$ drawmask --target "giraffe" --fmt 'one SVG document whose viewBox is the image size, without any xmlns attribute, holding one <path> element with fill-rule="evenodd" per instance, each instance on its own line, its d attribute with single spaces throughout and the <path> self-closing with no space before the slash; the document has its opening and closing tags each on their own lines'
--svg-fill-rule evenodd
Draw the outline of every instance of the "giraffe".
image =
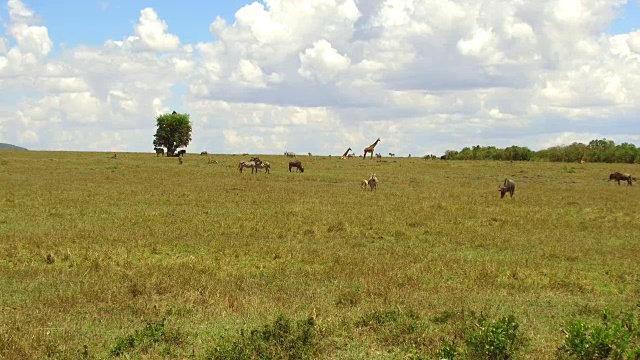
<svg viewBox="0 0 640 360">
<path fill-rule="evenodd" d="M 369 153 L 371 154 L 371 159 L 373 159 L 374 152 L 373 151 L 376 146 L 381 140 L 378 138 L 373 144 L 369 146 L 364 149 L 364 154 L 363 159 L 366 159 L 366 154 Z"/>
<path fill-rule="evenodd" d="M 349 147 L 341 157 L 341 159 L 346 159 L 348 157 L 349 151 L 351 151 L 353 150 Z"/>
</svg>

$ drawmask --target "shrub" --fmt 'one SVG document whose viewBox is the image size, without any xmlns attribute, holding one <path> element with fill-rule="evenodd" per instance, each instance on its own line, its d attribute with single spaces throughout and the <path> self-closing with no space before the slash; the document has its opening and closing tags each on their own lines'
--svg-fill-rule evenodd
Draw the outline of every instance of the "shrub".
<svg viewBox="0 0 640 360">
<path fill-rule="evenodd" d="M 216 346 L 205 358 L 214 360 L 251 359 L 304 359 L 311 358 L 317 351 L 315 322 L 313 318 L 295 322 L 282 316 L 278 316 L 274 323 L 261 328 L 248 331 L 242 329 L 239 337 Z"/>
<path fill-rule="evenodd" d="M 131 334 L 117 338 L 115 344 L 111 347 L 110 352 L 111 356 L 118 357 L 135 348 L 139 348 L 141 351 L 145 351 L 156 346 L 161 343 L 170 344 L 180 342 L 179 334 L 174 332 L 167 332 L 165 326 L 164 318 L 163 320 L 156 322 L 148 322 L 142 330 L 137 330 L 132 334 Z M 162 351 L 167 353 L 167 347 Z"/>
<path fill-rule="evenodd" d="M 459 352 L 457 347 L 455 343 L 451 341 L 447 340 L 444 340 L 440 349 L 438 350 L 437 354 L 437 358 L 439 359 L 454 360 L 458 356 Z"/>
<path fill-rule="evenodd" d="M 581 359 L 639 359 L 640 355 L 638 319 L 636 315 L 629 314 L 612 317 L 606 309 L 602 314 L 602 320 L 601 324 L 587 324 L 581 320 L 575 319 L 571 321 L 565 330 L 566 337 L 559 351 L 570 358 Z"/>
<path fill-rule="evenodd" d="M 513 315 L 502 318 L 495 322 L 489 322 L 482 314 L 476 324 L 479 330 L 470 331 L 467 337 L 466 344 L 471 358 L 499 360 L 502 359 L 511 359 L 520 347 L 521 341 L 518 336 L 519 324 Z"/>
</svg>

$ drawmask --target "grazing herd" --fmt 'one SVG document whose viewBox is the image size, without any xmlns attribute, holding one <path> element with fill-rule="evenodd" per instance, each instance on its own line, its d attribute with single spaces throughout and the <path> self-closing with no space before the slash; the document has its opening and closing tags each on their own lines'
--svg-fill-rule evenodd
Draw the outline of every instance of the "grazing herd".
<svg viewBox="0 0 640 360">
<path fill-rule="evenodd" d="M 264 169 L 266 174 L 270 174 L 270 163 L 261 161 L 259 157 L 253 157 L 248 161 L 240 161 L 238 168 L 241 174 L 245 168 L 250 168 L 252 173 L 258 173 L 259 169 Z M 516 184 L 514 180 L 506 178 L 501 186 L 499 186 L 500 198 L 504 198 L 508 192 L 512 199 L 515 192 Z M 609 181 L 616 181 L 619 186 L 621 181 L 627 182 L 630 187 L 637 179 L 628 173 L 613 172 L 609 176 Z M 369 178 L 361 180 L 361 188 L 364 190 L 376 191 L 377 189 L 378 180 L 376 174 L 371 174 Z M 304 168 L 300 160 L 296 160 L 288 163 L 290 173 L 294 167 L 297 172 L 304 173 Z M 187 151 L 183 149 L 178 151 L 176 155 L 181 166 L 184 161 L 184 156 Z M 380 139 L 377 139 L 375 143 L 365 149 L 364 159 L 367 153 L 371 153 L 373 158 L 373 151 Z M 163 148 L 156 148 L 154 150 L 157 156 L 163 156 L 165 152 Z M 348 148 L 340 158 L 343 159 L 353 156 L 350 154 L 351 148 Z M 296 158 L 295 152 L 285 152 L 284 156 Z M 422 159 L 436 159 L 436 155 L 425 155 Z M 199 154 L 203 156 L 209 155 L 205 150 Z M 375 154 L 376 158 L 381 158 L 380 154 Z M 393 157 L 396 155 L 389 152 L 389 156 Z M 116 158 L 116 154 L 111 158 Z M 307 155 L 311 156 L 311 152 Z"/>
</svg>

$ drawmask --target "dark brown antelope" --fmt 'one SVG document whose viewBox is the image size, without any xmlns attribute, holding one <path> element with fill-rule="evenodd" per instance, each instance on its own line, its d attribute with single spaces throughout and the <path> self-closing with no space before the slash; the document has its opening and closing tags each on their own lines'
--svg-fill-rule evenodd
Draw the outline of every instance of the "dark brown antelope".
<svg viewBox="0 0 640 360">
<path fill-rule="evenodd" d="M 501 194 L 501 198 L 504 198 L 505 194 L 508 192 L 510 193 L 510 197 L 513 197 L 515 190 L 515 182 L 512 180 L 507 178 L 502 185 L 499 190 Z"/>
<path fill-rule="evenodd" d="M 631 176 L 632 175 L 625 173 L 615 172 L 611 174 L 610 174 L 608 182 L 612 180 L 617 181 L 617 184 L 620 185 L 620 180 L 625 181 L 629 184 L 627 185 L 632 185 L 632 182 L 636 179 Z"/>
<path fill-rule="evenodd" d="M 304 172 L 304 168 L 303 168 L 301 163 L 299 160 L 295 160 L 297 161 L 289 162 L 289 172 L 290 170 L 290 173 L 292 168 L 296 168 L 296 171 Z"/>
<path fill-rule="evenodd" d="M 369 186 L 371 191 L 377 190 L 377 186 L 378 180 L 376 176 L 376 174 L 371 174 L 369 178 L 368 180 L 367 178 L 367 183 Z"/>
</svg>

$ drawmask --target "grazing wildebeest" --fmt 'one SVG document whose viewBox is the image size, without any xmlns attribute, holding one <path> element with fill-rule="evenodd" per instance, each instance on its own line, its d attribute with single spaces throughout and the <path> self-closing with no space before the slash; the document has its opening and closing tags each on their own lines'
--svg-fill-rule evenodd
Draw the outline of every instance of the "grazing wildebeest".
<svg viewBox="0 0 640 360">
<path fill-rule="evenodd" d="M 154 149 L 157 155 L 157 157 L 159 156 L 163 156 L 164 154 L 164 148 L 160 148 L 156 147 Z"/>
<path fill-rule="evenodd" d="M 252 173 L 254 173 L 254 171 L 256 168 L 256 163 L 253 161 L 247 161 L 249 162 L 242 161 L 239 165 L 239 170 L 242 174 L 243 170 L 243 168 L 251 168 Z M 256 172 L 257 174 L 257 171 Z"/>
<path fill-rule="evenodd" d="M 617 181 L 618 185 L 620 185 L 620 181 L 627 181 L 628 185 L 632 185 L 632 183 L 635 179 L 629 174 L 625 173 L 615 172 L 611 174 L 610 174 L 608 182 L 609 181 L 613 180 Z"/>
<path fill-rule="evenodd" d="M 251 157 L 249 161 L 252 161 L 256 163 L 257 164 L 261 164 L 262 162 L 259 157 Z"/>
<path fill-rule="evenodd" d="M 182 149 L 177 152 L 177 156 L 182 156 L 186 154 L 186 150 L 184 149 Z"/>
<path fill-rule="evenodd" d="M 502 185 L 499 190 L 501 194 L 501 198 L 503 198 L 508 191 L 510 193 L 510 197 L 513 197 L 515 190 L 515 182 L 512 180 L 507 178 Z"/>
<path fill-rule="evenodd" d="M 391 157 L 395 157 L 395 155 L 396 154 L 392 153 L 387 154 Z"/>
<path fill-rule="evenodd" d="M 304 168 L 302 166 L 301 162 L 298 160 L 297 160 L 293 162 L 289 162 L 289 170 L 291 173 L 291 169 L 295 167 L 297 169 L 296 171 L 304 172 Z"/>
<path fill-rule="evenodd" d="M 261 163 L 256 163 L 255 167 L 256 169 L 256 174 L 258 171 L 258 169 L 265 169 L 265 174 L 269 174 L 270 172 L 270 163 L 268 162 L 259 162 Z"/>
<path fill-rule="evenodd" d="M 441 160 L 446 160 L 446 155 L 443 155 L 441 156 L 440 157 Z"/>
<path fill-rule="evenodd" d="M 371 191 L 377 190 L 377 186 L 378 180 L 376 176 L 376 174 L 372 174 L 367 181 Z"/>
<path fill-rule="evenodd" d="M 208 152 L 206 151 L 202 151 L 200 155 L 203 156 L 209 155 L 208 154 Z"/>
</svg>

